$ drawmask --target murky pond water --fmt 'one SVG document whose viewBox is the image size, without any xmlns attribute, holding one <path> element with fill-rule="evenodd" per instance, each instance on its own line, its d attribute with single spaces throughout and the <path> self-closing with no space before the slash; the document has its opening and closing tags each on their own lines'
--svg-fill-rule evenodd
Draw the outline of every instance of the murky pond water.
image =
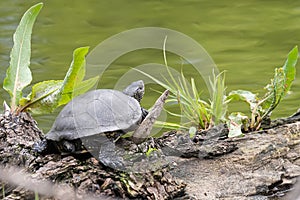
<svg viewBox="0 0 300 200">
<path fill-rule="evenodd" d="M 254 1 L 248 2 L 240 0 L 221 1 L 193 0 L 181 1 L 177 0 L 171 1 L 135 1 L 121 0 L 107 1 L 91 0 L 81 1 L 77 0 L 71 1 L 45 0 L 43 8 L 34 27 L 32 43 L 32 56 L 31 67 L 33 74 L 33 83 L 45 80 L 63 78 L 71 61 L 73 49 L 82 46 L 89 46 L 93 48 L 101 42 L 113 35 L 133 28 L 144 27 L 162 27 L 172 29 L 183 33 L 191 37 L 203 46 L 213 59 L 220 70 L 226 70 L 226 76 L 227 92 L 236 89 L 246 89 L 255 92 L 263 93 L 263 88 L 273 75 L 274 68 L 283 64 L 287 54 L 300 40 L 300 2 L 291 0 L 283 1 Z M 3 0 L 0 3 L 0 58 L 1 82 L 3 81 L 9 60 L 9 53 L 12 46 L 12 35 L 22 15 L 26 9 L 39 1 Z M 141 64 L 154 62 L 163 63 L 162 52 L 157 50 L 144 50 L 139 52 L 129 53 L 116 60 L 110 68 L 103 74 L 99 87 L 106 88 L 113 88 L 118 79 L 124 73 L 123 69 L 136 66 Z M 285 116 L 293 113 L 299 106 L 300 89 L 299 72 L 291 92 L 274 113 L 273 117 Z M 55 114 L 44 116 L 37 116 L 41 128 L 47 130 L 53 122 Z M 147 85 L 146 95 L 143 103 L 145 107 L 149 107 L 154 101 L 153 94 L 150 89 L 151 85 Z M 247 107 L 237 103 L 232 110 L 247 111 Z M 184 71 L 188 78 L 195 73 L 192 68 L 186 67 Z M 181 65 L 176 58 L 170 58 L 169 64 L 177 67 Z M 1 90 L 1 101 L 8 98 L 6 92 Z M 203 90 L 207 90 L 205 85 L 199 85 Z"/>
</svg>

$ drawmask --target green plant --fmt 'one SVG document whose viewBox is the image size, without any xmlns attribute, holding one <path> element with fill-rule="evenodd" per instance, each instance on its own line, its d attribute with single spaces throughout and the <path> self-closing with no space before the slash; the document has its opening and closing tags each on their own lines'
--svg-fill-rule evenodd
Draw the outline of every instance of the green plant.
<svg viewBox="0 0 300 200">
<path fill-rule="evenodd" d="M 296 45 L 289 53 L 286 61 L 281 69 L 276 67 L 274 77 L 271 81 L 265 88 L 267 91 L 263 97 L 259 97 L 251 92 L 243 90 L 238 90 L 230 92 L 228 99 L 234 100 L 238 100 L 243 101 L 249 104 L 251 113 L 249 128 L 251 130 L 257 130 L 260 128 L 261 122 L 270 116 L 272 112 L 278 105 L 288 92 L 290 90 L 292 83 L 295 78 L 296 73 L 296 69 L 295 67 L 297 62 L 298 56 L 298 49 Z"/>
<path fill-rule="evenodd" d="M 35 192 L 35 200 L 39 200 L 39 196 L 38 192 Z"/>
<path fill-rule="evenodd" d="M 2 183 L 2 198 L 4 199 L 6 195 L 5 189 L 5 185 L 6 184 Z"/>
<path fill-rule="evenodd" d="M 7 70 L 6 76 L 4 80 L 3 87 L 9 94 L 11 98 L 10 106 L 11 108 L 11 112 L 16 114 L 23 111 L 29 111 L 35 114 L 40 114 L 52 112 L 56 108 L 69 102 L 72 98 L 89 90 L 97 82 L 98 78 L 97 76 L 87 80 L 83 80 L 85 75 L 85 57 L 89 49 L 88 47 L 84 47 L 76 49 L 73 54 L 73 60 L 67 73 L 64 80 L 50 80 L 37 83 L 32 86 L 30 94 L 24 97 L 22 93 L 23 89 L 31 83 L 32 79 L 32 75 L 29 67 L 31 54 L 31 37 L 33 25 L 43 5 L 42 3 L 38 3 L 27 10 L 23 16 L 17 28 L 13 38 L 14 44 L 10 56 L 10 65 Z"/>
<path fill-rule="evenodd" d="M 210 101 L 211 112 L 213 124 L 216 125 L 220 123 L 221 122 L 225 122 L 226 120 L 226 116 L 228 109 L 228 104 L 230 101 L 230 99 L 227 99 L 226 96 L 225 77 L 225 73 L 223 72 L 219 73 L 221 74 L 215 75 L 213 76 L 213 80 L 211 81 L 210 79 L 210 83 L 212 90 L 212 98 Z"/>
<path fill-rule="evenodd" d="M 175 76 L 168 67 L 165 49 L 166 40 L 165 39 L 163 52 L 165 65 L 167 71 L 168 77 L 163 76 L 164 82 L 140 70 L 136 69 L 138 71 L 151 79 L 166 89 L 168 89 L 171 93 L 167 102 L 172 103 L 178 103 L 181 113 L 179 114 L 168 111 L 167 112 L 175 116 L 188 119 L 189 123 L 187 124 L 182 124 L 167 122 L 158 122 L 157 124 L 166 128 L 184 128 L 189 129 L 190 127 L 197 126 L 198 128 L 205 129 L 218 124 L 221 122 L 227 122 L 230 130 L 229 136 L 232 137 L 243 135 L 241 129 L 248 131 L 258 130 L 263 120 L 269 117 L 274 109 L 275 109 L 288 92 L 295 77 L 296 71 L 295 67 L 298 59 L 298 50 L 297 46 L 291 50 L 283 67 L 275 69 L 274 77 L 271 81 L 265 88 L 268 91 L 261 98 L 249 91 L 239 90 L 232 91 L 226 98 L 225 76 L 224 72 L 214 76 L 210 83 L 212 90 L 212 97 L 209 103 L 200 98 L 200 93 L 197 89 L 195 82 L 193 78 L 190 79 L 190 83 L 185 77 L 183 71 L 181 71 L 180 75 Z M 250 120 L 245 114 L 238 112 L 230 114 L 227 119 L 228 103 L 233 100 L 243 101 L 249 104 L 251 112 Z M 195 131 L 190 131 L 192 136 Z"/>
<path fill-rule="evenodd" d="M 165 65 L 167 71 L 168 77 L 163 76 L 164 82 L 140 70 L 134 69 L 138 71 L 151 79 L 161 86 L 170 91 L 170 96 L 165 103 L 178 104 L 181 114 L 179 114 L 168 111 L 167 112 L 172 115 L 177 117 L 184 118 L 188 120 L 187 124 L 180 124 L 167 122 L 163 123 L 160 122 L 156 123 L 168 128 L 188 128 L 192 126 L 196 126 L 202 129 L 206 129 L 225 120 L 225 116 L 227 112 L 227 106 L 228 100 L 226 100 L 225 91 L 226 90 L 225 83 L 225 74 L 223 73 L 214 76 L 210 82 L 213 92 L 212 98 L 209 103 L 201 99 L 200 94 L 201 94 L 197 88 L 193 77 L 192 79 L 191 77 L 190 82 L 185 78 L 183 71 L 177 76 L 173 75 L 168 66 L 166 55 L 165 47 L 166 43 L 166 39 L 165 39 L 163 48 L 163 52 Z"/>
</svg>

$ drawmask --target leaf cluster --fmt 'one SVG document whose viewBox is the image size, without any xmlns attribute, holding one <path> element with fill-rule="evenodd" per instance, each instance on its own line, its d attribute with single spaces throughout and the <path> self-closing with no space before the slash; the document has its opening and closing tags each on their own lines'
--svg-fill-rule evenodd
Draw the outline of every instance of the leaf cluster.
<svg viewBox="0 0 300 200">
<path fill-rule="evenodd" d="M 85 57 L 90 47 L 82 47 L 75 50 L 73 54 L 73 59 L 64 80 L 49 80 L 37 83 L 32 86 L 30 94 L 23 96 L 23 89 L 31 83 L 32 79 L 31 71 L 29 67 L 30 66 L 31 48 L 31 36 L 34 23 L 43 5 L 42 3 L 38 3 L 27 10 L 23 16 L 19 24 L 13 37 L 13 47 L 10 56 L 10 65 L 7 70 L 6 76 L 2 87 L 10 94 L 11 100 L 10 104 L 12 113 L 17 113 L 23 111 L 29 111 L 35 114 L 42 114 L 52 112 L 58 107 L 67 103 L 74 97 L 79 95 L 89 90 L 92 86 L 96 84 L 98 77 L 94 77 L 84 81 L 85 73 L 85 63 L 86 65 Z"/>
<path fill-rule="evenodd" d="M 168 66 L 165 48 L 167 38 L 165 38 L 163 49 L 163 51 L 165 66 L 167 71 L 168 77 L 162 76 L 164 81 L 161 81 L 153 76 L 147 73 L 137 69 L 135 69 L 144 75 L 148 77 L 161 86 L 170 91 L 170 95 L 166 102 L 170 104 L 177 104 L 181 110 L 180 114 L 168 111 L 167 112 L 172 115 L 181 118 L 188 123 L 181 124 L 166 122 L 163 123 L 159 121 L 155 123 L 166 128 L 187 128 L 195 126 L 201 129 L 206 129 L 214 125 L 216 125 L 225 120 L 225 116 L 227 111 L 227 105 L 229 101 L 226 100 L 225 89 L 226 91 L 225 82 L 225 73 L 221 73 L 214 76 L 212 80 L 210 80 L 210 84 L 213 90 L 213 94 L 211 100 L 208 102 L 202 100 L 200 96 L 201 92 L 197 89 L 194 78 L 191 78 L 189 82 L 184 75 L 183 71 L 178 75 L 173 74 Z"/>
<path fill-rule="evenodd" d="M 174 116 L 187 119 L 189 123 L 183 124 L 168 122 L 158 122 L 155 124 L 168 128 L 180 128 L 189 129 L 194 126 L 201 129 L 205 129 L 225 121 L 228 125 L 230 130 L 229 135 L 231 137 L 239 136 L 243 135 L 242 130 L 247 131 L 258 130 L 263 120 L 269 117 L 273 111 L 289 91 L 292 83 L 295 78 L 296 70 L 296 65 L 298 57 L 298 50 L 297 46 L 291 50 L 283 67 L 275 69 L 274 77 L 271 81 L 265 88 L 267 91 L 262 97 L 258 97 L 258 95 L 246 90 L 239 90 L 231 91 L 226 97 L 225 73 L 223 72 L 217 75 L 214 74 L 213 78 L 210 82 L 210 85 L 213 92 L 210 100 L 208 101 L 203 100 L 200 96 L 201 92 L 197 90 L 194 78 L 191 78 L 189 82 L 184 75 L 183 71 L 181 71 L 180 75 L 174 75 L 169 68 L 166 58 L 165 49 L 164 50 L 164 56 L 165 66 L 168 73 L 168 77 L 162 76 L 164 82 L 147 73 L 137 69 L 136 70 L 150 78 L 155 82 L 171 92 L 167 101 L 167 102 L 178 105 L 180 109 L 180 114 L 167 111 L 170 114 Z M 250 118 L 246 115 L 240 112 L 232 113 L 228 116 L 228 104 L 233 100 L 246 102 L 250 108 L 251 114 Z"/>
<path fill-rule="evenodd" d="M 272 112 L 286 95 L 288 93 L 295 78 L 296 72 L 296 65 L 298 58 L 298 50 L 297 46 L 290 51 L 286 60 L 283 66 L 275 69 L 274 77 L 270 82 L 265 88 L 267 92 L 261 97 L 249 91 L 242 90 L 238 90 L 230 92 L 228 98 L 231 100 L 237 100 L 245 102 L 249 105 L 251 113 L 251 117 L 249 120 L 249 127 L 244 126 L 244 128 L 252 130 L 258 130 L 260 127 L 262 121 L 270 117 Z M 238 115 L 235 112 L 232 116 L 232 120 L 234 115 Z M 237 123 L 240 125 L 242 123 Z M 243 114 L 239 114 L 242 115 L 246 116 Z"/>
</svg>

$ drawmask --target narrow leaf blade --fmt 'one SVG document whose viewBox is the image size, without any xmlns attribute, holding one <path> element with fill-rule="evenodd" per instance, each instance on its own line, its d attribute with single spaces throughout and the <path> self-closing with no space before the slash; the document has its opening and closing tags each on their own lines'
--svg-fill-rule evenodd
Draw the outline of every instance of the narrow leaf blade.
<svg viewBox="0 0 300 200">
<path fill-rule="evenodd" d="M 298 57 L 298 47 L 296 46 L 289 52 L 288 57 L 283 67 L 283 69 L 285 73 L 286 77 L 285 88 L 285 93 L 290 90 L 291 85 L 294 79 L 295 79 L 296 71 L 296 67 L 295 67 L 297 63 Z"/>
</svg>

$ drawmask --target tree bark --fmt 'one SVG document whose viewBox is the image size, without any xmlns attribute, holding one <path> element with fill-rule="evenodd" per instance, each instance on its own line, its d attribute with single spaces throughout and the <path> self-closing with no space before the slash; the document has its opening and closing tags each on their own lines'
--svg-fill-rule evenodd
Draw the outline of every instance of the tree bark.
<svg viewBox="0 0 300 200">
<path fill-rule="evenodd" d="M 6 169 L 0 169 L 0 177 L 2 181 L 2 199 L 34 199 L 35 195 L 34 191 L 38 191 L 40 199 L 104 199 L 114 198 L 157 199 L 199 199 L 203 200 L 220 199 L 225 200 L 237 199 L 241 200 L 260 199 L 296 199 L 298 194 L 289 197 L 285 194 L 293 189 L 296 179 L 300 174 L 300 122 L 296 120 L 284 122 L 257 132 L 247 133 L 244 137 L 222 139 L 206 133 L 206 139 L 201 142 L 193 140 L 189 140 L 189 136 L 184 133 L 176 132 L 169 133 L 155 142 L 170 145 L 172 137 L 176 137 L 177 145 L 183 142 L 181 147 L 170 146 L 173 150 L 167 158 L 173 163 L 157 171 L 140 174 L 115 171 L 102 165 L 94 157 L 66 156 L 53 154 L 47 155 L 40 155 L 32 151 L 32 145 L 43 138 L 43 134 L 38 128 L 36 122 L 27 113 L 20 113 L 19 117 L 7 113 L 0 116 L 0 161 L 3 166 L 14 166 L 22 169 L 20 173 L 14 169 L 10 171 Z M 23 177 L 26 171 L 27 177 Z"/>
<path fill-rule="evenodd" d="M 96 159 L 90 156 L 65 156 L 53 154 L 45 155 L 40 155 L 33 151 L 32 147 L 34 143 L 43 139 L 43 134 L 38 128 L 36 123 L 28 113 L 21 113 L 17 116 L 12 115 L 8 112 L 0 116 L 0 163 L 4 166 L 14 166 L 14 169 L 2 169 L 0 176 L 2 180 L 2 199 L 34 199 L 37 193 L 39 193 L 39 199 L 107 199 L 109 196 L 121 198 L 162 199 L 170 199 L 182 194 L 186 185 L 184 182 L 175 178 L 170 174 L 167 166 L 152 172 L 136 173 L 117 171 L 104 166 Z M 51 186 L 50 182 L 58 184 Z M 21 173 L 17 169 L 21 169 Z M 36 194 L 32 191 L 37 191 Z"/>
<path fill-rule="evenodd" d="M 236 150 L 228 154 L 216 157 L 211 157 L 212 159 L 195 158 L 191 159 L 182 159 L 178 160 L 178 167 L 172 171 L 172 174 L 179 177 L 187 183 L 186 192 L 195 199 L 208 200 L 214 199 L 231 200 L 278 199 L 293 200 L 300 198 L 298 195 L 300 188 L 300 182 L 294 190 L 294 185 L 297 181 L 297 177 L 300 176 L 300 122 L 293 122 L 289 124 L 282 125 L 265 130 L 246 134 L 243 138 L 236 138 L 219 141 L 214 144 L 215 147 L 220 146 L 237 146 Z M 286 194 L 292 191 L 292 194 Z"/>
</svg>

